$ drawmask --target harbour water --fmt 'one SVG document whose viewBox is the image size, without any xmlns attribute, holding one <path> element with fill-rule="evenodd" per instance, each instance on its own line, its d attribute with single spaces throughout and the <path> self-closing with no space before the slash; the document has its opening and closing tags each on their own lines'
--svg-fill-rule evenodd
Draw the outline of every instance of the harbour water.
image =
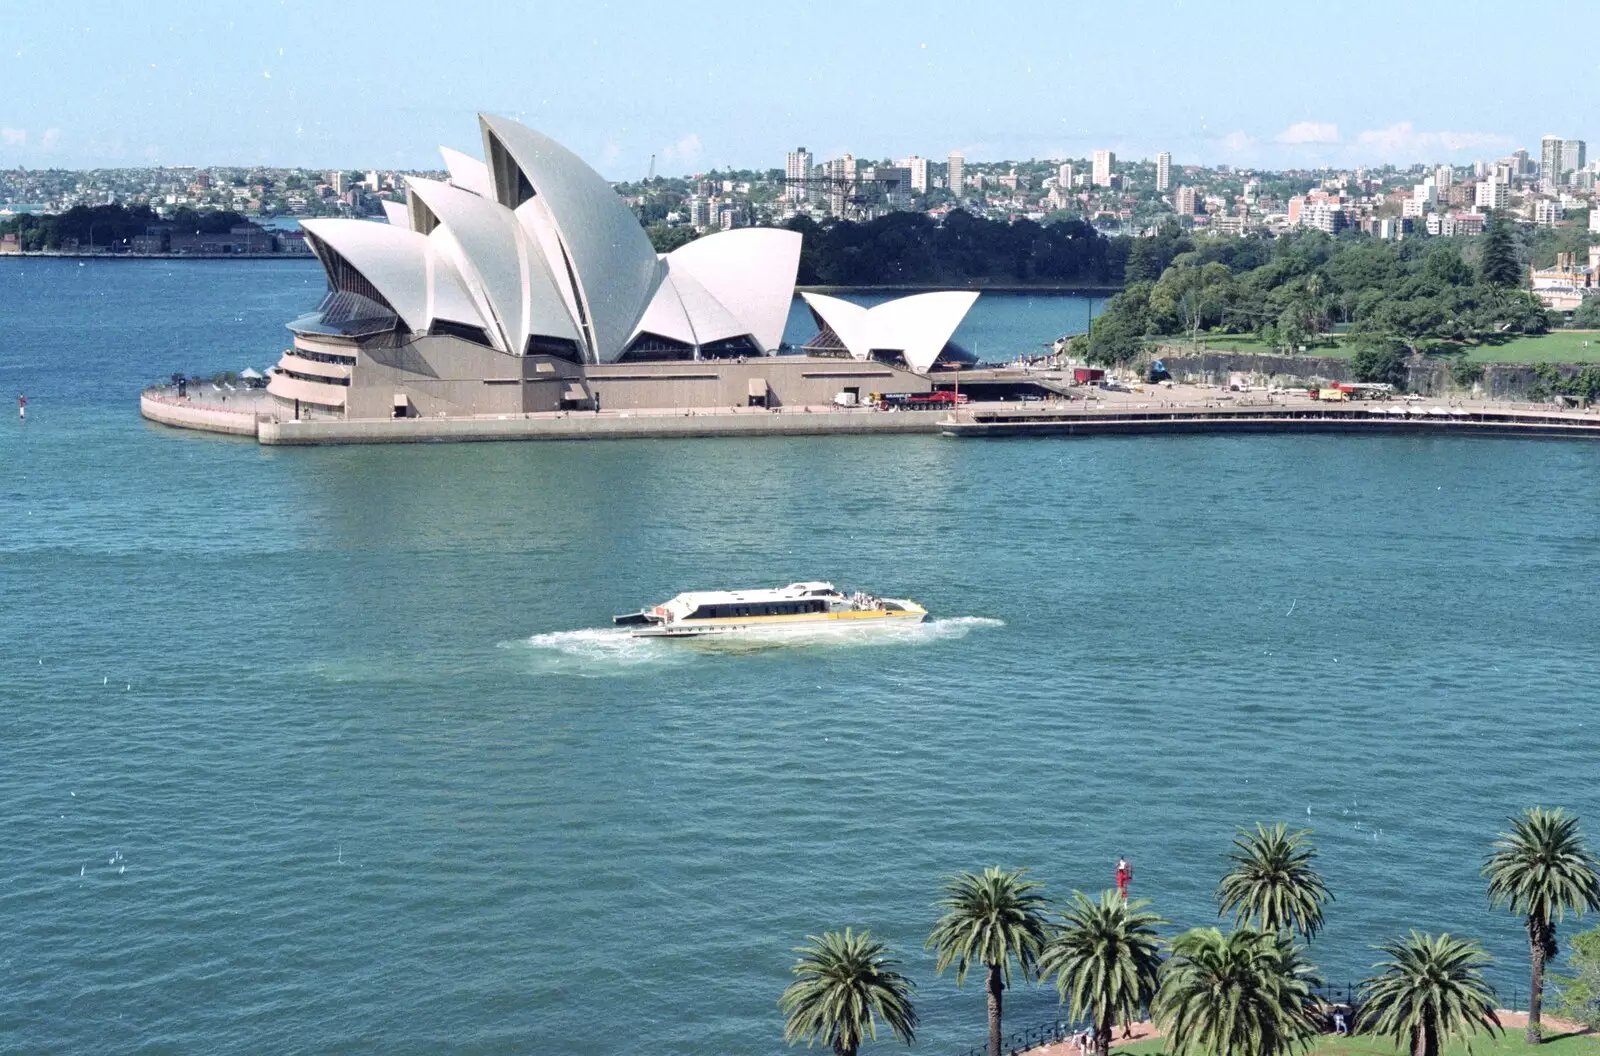
<svg viewBox="0 0 1600 1056">
<path fill-rule="evenodd" d="M 1513 917 L 1488 910 L 1477 868 L 1505 814 L 1535 803 L 1576 808 L 1600 840 L 1592 654 L 1600 608 L 1588 569 L 1600 543 L 1600 447 L 1583 443 L 1315 436 L 958 442 L 934 437 L 274 449 L 149 425 L 135 413 L 139 385 L 172 373 L 266 366 L 285 342 L 282 322 L 315 303 L 322 283 L 313 264 L 26 262 L 0 265 L 0 394 L 29 394 L 29 420 L 0 415 L 0 1043 L 5 1051 L 782 1052 L 777 1006 L 796 944 L 824 927 L 868 926 L 896 947 L 921 990 L 919 1052 L 961 1052 L 984 1037 L 982 990 L 935 976 L 923 946 L 942 874 L 994 864 L 1031 866 L 1055 896 L 1107 886 L 1119 853 L 1173 928 L 1212 922 L 1211 892 L 1236 825 L 1281 820 L 1314 827 L 1336 903 L 1311 954 L 1331 982 L 1360 978 L 1378 941 L 1412 927 L 1482 936 L 1504 987 L 1524 981 L 1525 942 Z M 774 648 L 628 640 L 605 627 L 610 616 L 694 587 L 773 583 L 817 577 L 922 601 L 935 616 L 922 630 L 861 642 L 798 639 Z M 985 298 L 994 343 L 1045 342 L 1086 302 Z M 1023 987 L 1009 995 L 1008 1021 L 1021 1025 L 1055 1015 L 1054 993 Z"/>
</svg>

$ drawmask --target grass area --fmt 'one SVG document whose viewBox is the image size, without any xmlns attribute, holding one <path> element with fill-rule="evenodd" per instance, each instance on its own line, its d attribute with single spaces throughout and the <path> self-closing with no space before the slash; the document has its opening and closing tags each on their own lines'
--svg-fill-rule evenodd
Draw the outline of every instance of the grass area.
<svg viewBox="0 0 1600 1056">
<path fill-rule="evenodd" d="M 1465 358 L 1469 361 L 1480 363 L 1589 363 L 1600 362 L 1600 331 L 1554 331 L 1543 335 L 1517 335 L 1509 337 L 1502 342 L 1467 346 Z"/>
<path fill-rule="evenodd" d="M 1600 1035 L 1548 1035 L 1544 1044 L 1534 1048 L 1527 1045 L 1521 1028 L 1514 1028 L 1497 1037 L 1491 1038 L 1480 1034 L 1471 1042 L 1471 1056 L 1529 1056 L 1536 1053 L 1540 1056 L 1597 1056 L 1600 1052 Z M 1319 1038 L 1309 1051 L 1310 1056 L 1408 1056 L 1407 1051 L 1398 1049 L 1386 1039 L 1369 1035 L 1345 1037 L 1328 1035 Z M 1134 1056 L 1157 1056 L 1163 1052 L 1162 1042 L 1158 1039 L 1118 1047 L 1112 1052 Z M 1457 1041 L 1444 1049 L 1444 1056 L 1468 1056 L 1467 1046 Z"/>
<path fill-rule="evenodd" d="M 1437 342 L 1424 346 L 1424 351 L 1439 358 L 1486 364 L 1582 363 L 1600 363 L 1600 331 L 1555 331 L 1542 335 L 1509 335 L 1505 338 L 1474 345 Z M 1200 350 L 1248 354 L 1284 354 L 1260 339 L 1247 335 L 1213 335 L 1200 338 Z M 1308 347 L 1304 355 L 1348 358 L 1356 347 L 1349 339 L 1336 337 Z M 1187 350 L 1189 342 L 1182 338 L 1161 338 L 1159 343 Z"/>
</svg>

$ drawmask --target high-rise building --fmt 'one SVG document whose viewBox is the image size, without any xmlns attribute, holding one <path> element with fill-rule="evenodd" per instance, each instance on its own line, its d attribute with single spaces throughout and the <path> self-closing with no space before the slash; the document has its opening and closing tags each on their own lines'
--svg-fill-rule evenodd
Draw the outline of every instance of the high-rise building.
<svg viewBox="0 0 1600 1056">
<path fill-rule="evenodd" d="M 1585 141 L 1579 140 L 1564 140 L 1562 144 L 1560 171 L 1561 176 L 1576 172 L 1584 168 L 1587 162 Z"/>
<path fill-rule="evenodd" d="M 1188 186 L 1179 186 L 1175 193 L 1175 211 L 1181 216 L 1190 216 L 1195 215 L 1197 211 L 1198 198 L 1196 188 Z"/>
<path fill-rule="evenodd" d="M 914 154 L 900 162 L 900 167 L 909 170 L 910 176 L 909 189 L 911 193 L 922 194 L 928 190 L 928 160 Z"/>
<path fill-rule="evenodd" d="M 960 152 L 951 152 L 947 157 L 948 175 L 947 183 L 950 193 L 958 199 L 964 198 L 964 155 Z"/>
<path fill-rule="evenodd" d="M 785 176 L 788 181 L 804 180 L 810 177 L 813 161 L 813 156 L 806 147 L 802 146 L 786 154 Z M 786 185 L 784 196 L 788 201 L 797 202 L 809 199 L 807 185 L 800 182 L 791 182 Z"/>
<path fill-rule="evenodd" d="M 1563 142 L 1561 138 L 1553 135 L 1546 135 L 1541 139 L 1540 174 L 1541 179 L 1553 183 L 1559 179 L 1561 168 Z"/>
<path fill-rule="evenodd" d="M 331 177 L 330 184 L 333 190 L 336 195 L 343 195 L 348 189 L 348 176 L 346 172 L 339 170 L 332 172 Z"/>
<path fill-rule="evenodd" d="M 1531 164 L 1531 157 L 1528 151 L 1524 149 L 1519 149 L 1510 156 L 1512 163 L 1514 176 L 1530 176 Z"/>
<path fill-rule="evenodd" d="M 1453 185 L 1454 181 L 1454 171 L 1453 166 L 1447 164 L 1437 166 L 1434 171 L 1434 178 L 1436 186 L 1440 188 L 1444 188 Z"/>
<path fill-rule="evenodd" d="M 1506 208 L 1509 203 L 1509 193 L 1510 189 L 1508 184 L 1497 180 L 1486 180 L 1476 185 L 1474 207 L 1486 211 L 1492 211 Z"/>
<path fill-rule="evenodd" d="M 374 193 L 380 189 L 381 183 L 379 173 L 375 170 L 368 173 L 364 182 L 367 188 Z"/>
<path fill-rule="evenodd" d="M 1171 153 L 1163 151 L 1158 154 L 1156 162 L 1156 190 L 1160 192 L 1168 190 L 1170 186 L 1171 166 Z"/>
<path fill-rule="evenodd" d="M 1092 165 L 1092 182 L 1094 186 L 1108 188 L 1112 186 L 1112 176 L 1115 163 L 1115 153 L 1109 150 L 1097 150 L 1093 152 Z"/>
<path fill-rule="evenodd" d="M 828 207 L 830 212 L 836 215 L 843 215 L 848 200 L 854 195 L 857 176 L 857 166 L 853 155 L 847 153 L 839 158 L 830 160 L 825 166 L 827 176 L 831 181 L 828 185 Z"/>
<path fill-rule="evenodd" d="M 1072 188 L 1074 180 L 1074 166 L 1070 163 L 1063 163 L 1058 167 L 1057 176 L 1057 186 L 1064 191 L 1068 191 Z"/>
</svg>

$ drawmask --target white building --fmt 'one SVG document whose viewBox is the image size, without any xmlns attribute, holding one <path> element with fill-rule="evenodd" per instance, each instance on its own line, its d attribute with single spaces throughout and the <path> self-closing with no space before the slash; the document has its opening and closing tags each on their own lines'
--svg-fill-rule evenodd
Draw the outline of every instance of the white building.
<svg viewBox="0 0 1600 1056">
<path fill-rule="evenodd" d="M 1114 152 L 1107 150 L 1097 150 L 1093 152 L 1092 165 L 1092 180 L 1093 186 L 1107 188 L 1112 187 L 1112 178 L 1116 160 Z"/>
<path fill-rule="evenodd" d="M 965 189 L 964 156 L 961 152 L 951 152 L 947 158 L 947 182 L 950 193 L 958 199 L 963 198 Z"/>
<path fill-rule="evenodd" d="M 909 170 L 910 176 L 910 191 L 915 194 L 925 194 L 929 188 L 928 171 L 929 160 L 916 155 L 912 155 L 900 162 L 900 167 Z"/>
<path fill-rule="evenodd" d="M 1156 191 L 1161 192 L 1169 190 L 1171 175 L 1171 153 L 1163 151 L 1158 154 L 1156 161 Z"/>
<path fill-rule="evenodd" d="M 785 176 L 788 181 L 804 181 L 812 176 L 813 155 L 802 145 L 794 151 L 788 152 L 786 156 Z M 808 188 L 806 184 L 801 182 L 790 182 L 786 185 L 784 197 L 789 201 L 798 202 L 809 200 Z"/>
<path fill-rule="evenodd" d="M 1057 173 L 1057 186 L 1064 191 L 1069 190 L 1074 186 L 1074 166 L 1070 163 L 1063 163 L 1058 166 Z"/>
<path fill-rule="evenodd" d="M 1560 202 L 1555 199 L 1541 199 L 1535 202 L 1534 213 L 1534 222 L 1536 226 L 1550 227 L 1564 218 L 1564 210 Z"/>
<path fill-rule="evenodd" d="M 1563 142 L 1559 136 L 1547 135 L 1541 139 L 1540 165 L 1540 177 L 1552 186 L 1559 180 L 1561 169 Z"/>
<path fill-rule="evenodd" d="M 1175 212 L 1181 216 L 1193 216 L 1197 211 L 1198 200 L 1196 188 L 1188 186 L 1179 186 L 1174 194 Z"/>
<path fill-rule="evenodd" d="M 1586 153 L 1586 142 L 1582 140 L 1562 140 L 1560 174 L 1563 179 L 1568 175 L 1584 168 L 1587 162 Z"/>
<path fill-rule="evenodd" d="M 1508 184 L 1494 180 L 1486 180 L 1475 184 L 1475 207 L 1485 211 L 1492 211 L 1505 209 L 1509 205 L 1510 189 Z"/>
</svg>

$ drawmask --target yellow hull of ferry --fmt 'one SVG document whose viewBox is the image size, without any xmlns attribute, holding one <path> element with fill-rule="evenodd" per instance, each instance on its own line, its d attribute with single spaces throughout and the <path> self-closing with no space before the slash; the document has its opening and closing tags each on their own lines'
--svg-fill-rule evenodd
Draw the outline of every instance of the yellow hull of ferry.
<svg viewBox="0 0 1600 1056">
<path fill-rule="evenodd" d="M 857 610 L 789 615 L 730 617 L 705 620 L 687 619 L 664 625 L 654 625 L 633 631 L 635 637 L 689 637 L 711 634 L 735 634 L 743 632 L 795 628 L 804 628 L 820 630 L 864 628 L 892 623 L 902 624 L 922 622 L 928 614 L 924 608 L 900 602 L 908 607 L 901 610 Z"/>
</svg>

